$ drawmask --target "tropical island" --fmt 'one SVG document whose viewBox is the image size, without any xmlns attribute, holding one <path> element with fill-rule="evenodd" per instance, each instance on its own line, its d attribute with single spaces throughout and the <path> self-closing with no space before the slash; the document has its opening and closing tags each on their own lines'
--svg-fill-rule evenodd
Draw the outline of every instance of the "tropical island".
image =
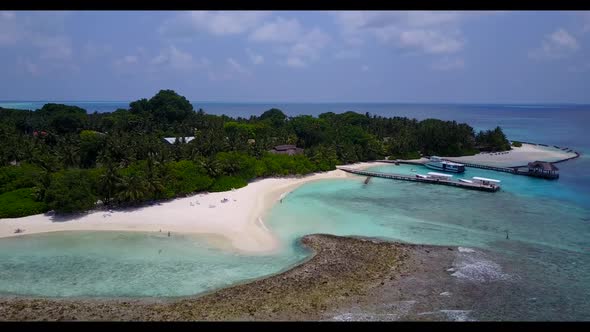
<svg viewBox="0 0 590 332">
<path fill-rule="evenodd" d="M 258 116 L 234 119 L 229 117 L 206 114 L 203 110 L 196 111 L 187 99 L 170 90 L 162 90 L 150 99 L 143 99 L 130 103 L 129 109 L 120 109 L 114 112 L 89 114 L 79 107 L 57 104 L 47 104 L 35 112 L 0 108 L 0 136 L 3 142 L 0 153 L 0 218 L 13 218 L 53 211 L 64 214 L 91 210 L 98 204 L 108 207 L 128 207 L 204 191 L 219 192 L 240 188 L 257 178 L 306 174 L 335 170 L 336 165 L 378 160 L 386 157 L 406 159 L 418 158 L 423 155 L 465 156 L 484 151 L 510 151 L 510 144 L 500 128 L 477 133 L 468 124 L 430 119 L 421 121 L 399 117 L 388 118 L 348 112 L 340 114 L 324 113 L 316 117 L 304 115 L 289 117 L 280 110 L 271 109 Z M 276 146 L 286 148 L 298 148 L 297 153 L 275 150 Z"/>
</svg>

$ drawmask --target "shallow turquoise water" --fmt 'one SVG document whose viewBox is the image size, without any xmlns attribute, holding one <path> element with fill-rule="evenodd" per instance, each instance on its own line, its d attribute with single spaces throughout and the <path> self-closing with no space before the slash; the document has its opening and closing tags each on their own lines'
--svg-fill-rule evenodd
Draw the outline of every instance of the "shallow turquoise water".
<svg viewBox="0 0 590 332">
<path fill-rule="evenodd" d="M 587 250 L 588 222 L 583 220 L 590 215 L 588 210 L 568 201 L 568 197 L 574 200 L 578 198 L 577 193 L 566 187 L 561 188 L 554 182 L 470 168 L 463 174 L 467 178 L 474 176 L 492 177 L 501 180 L 502 190 L 496 193 L 472 191 L 450 187 L 374 178 L 365 186 L 363 176 L 346 180 L 331 180 L 307 184 L 292 193 L 271 211 L 271 227 L 285 239 L 295 239 L 299 236 L 313 232 L 323 232 L 341 235 L 356 235 L 377 236 L 416 243 L 489 247 L 490 243 L 504 239 L 508 230 L 511 239 L 533 244 L 543 244 L 551 247 L 581 252 Z M 387 165 L 371 168 L 377 171 L 404 174 L 415 174 L 412 169 L 423 175 L 429 171 L 426 167 L 409 165 L 391 166 Z"/>
<path fill-rule="evenodd" d="M 58 297 L 174 297 L 206 292 L 250 279 L 279 272 L 305 258 L 307 253 L 303 250 L 294 246 L 278 255 L 249 256 L 212 247 L 197 236 L 175 235 L 168 237 L 163 233 L 111 232 L 56 232 L 44 234 L 26 235 L 22 237 L 3 239 L 0 243 L 0 294 Z"/>
</svg>

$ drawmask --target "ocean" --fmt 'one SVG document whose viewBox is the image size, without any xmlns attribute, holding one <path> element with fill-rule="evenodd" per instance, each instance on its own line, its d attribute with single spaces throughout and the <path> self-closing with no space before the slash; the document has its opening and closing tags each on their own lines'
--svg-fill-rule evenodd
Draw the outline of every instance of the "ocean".
<svg viewBox="0 0 590 332">
<path fill-rule="evenodd" d="M 587 131 L 590 126 L 590 105 L 446 105 L 334 103 L 302 104 L 242 103 L 192 103 L 209 113 L 248 117 L 276 106 L 289 115 L 352 111 L 388 116 L 407 116 L 419 119 L 436 118 L 468 123 L 478 130 L 501 126 L 510 139 L 572 148 L 582 154 L 580 158 L 560 164 L 560 179 L 552 181 L 468 168 L 465 177 L 482 176 L 501 180 L 502 191 L 495 193 L 469 191 L 443 186 L 433 186 L 375 178 L 366 186 L 362 177 L 319 181 L 303 185 L 288 195 L 270 211 L 267 224 L 283 241 L 284 248 L 276 255 L 249 256 L 211 248 L 197 238 L 182 237 L 174 241 L 143 233 L 55 233 L 0 240 L 0 294 L 11 294 L 56 297 L 115 297 L 184 296 L 211 290 L 279 272 L 307 258 L 309 253 L 298 245 L 297 240 L 303 235 L 313 233 L 372 236 L 410 243 L 462 246 L 466 260 L 456 262 L 452 276 L 475 287 L 498 287 L 501 300 L 482 299 L 482 304 L 474 313 L 475 319 L 558 320 L 590 320 L 590 223 L 590 140 Z M 425 173 L 419 166 L 376 166 L 377 171 L 413 174 L 412 170 Z M 110 111 L 127 103 L 77 103 L 90 111 Z M 479 258 L 479 249 L 491 253 L 492 257 Z M 35 103 L 19 103 L 23 107 L 38 108 Z M 18 107 L 14 104 L 0 103 L 4 107 Z"/>
</svg>

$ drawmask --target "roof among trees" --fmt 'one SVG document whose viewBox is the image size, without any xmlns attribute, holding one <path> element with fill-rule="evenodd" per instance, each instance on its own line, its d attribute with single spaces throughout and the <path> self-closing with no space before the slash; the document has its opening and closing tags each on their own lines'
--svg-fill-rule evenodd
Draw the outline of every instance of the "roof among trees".
<svg viewBox="0 0 590 332">
<path fill-rule="evenodd" d="M 544 171 L 558 171 L 559 169 L 551 163 L 550 162 L 540 161 L 537 161 L 533 162 L 529 162 L 528 165 L 529 168 L 539 168 L 543 170 Z"/>
</svg>

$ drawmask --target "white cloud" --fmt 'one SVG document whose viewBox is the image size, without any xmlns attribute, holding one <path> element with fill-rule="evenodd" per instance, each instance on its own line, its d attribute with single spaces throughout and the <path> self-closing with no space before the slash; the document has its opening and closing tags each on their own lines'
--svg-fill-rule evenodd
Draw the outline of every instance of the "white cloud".
<svg viewBox="0 0 590 332">
<path fill-rule="evenodd" d="M 74 72 L 80 72 L 80 67 L 73 60 L 75 54 L 71 40 L 64 32 L 65 28 L 65 19 L 70 14 L 65 12 L 0 12 L 0 48 L 9 47 L 14 48 L 19 56 L 14 59 L 17 65 L 24 71 L 32 75 L 39 75 L 57 71 L 64 73 L 69 71 Z"/>
<path fill-rule="evenodd" d="M 149 55 L 144 48 L 138 48 L 136 53 L 132 54 L 128 54 L 117 59 L 114 62 L 115 69 L 119 72 L 126 73 L 137 71 L 137 66 L 142 66 L 146 72 L 151 74 L 162 73 L 172 71 L 176 73 L 185 73 L 208 67 L 210 63 L 206 57 L 196 58 L 190 53 L 184 51 L 172 45 L 162 49 L 155 55 Z"/>
<path fill-rule="evenodd" d="M 264 62 L 264 58 L 262 55 L 258 54 L 256 54 L 249 49 L 246 49 L 246 53 L 247 53 L 250 60 L 253 64 L 258 65 L 263 63 Z"/>
<path fill-rule="evenodd" d="M 291 56 L 289 57 L 288 57 L 285 63 L 287 66 L 299 68 L 304 67 L 308 66 L 307 65 L 303 60 L 297 57 L 293 57 Z"/>
<path fill-rule="evenodd" d="M 334 54 L 334 58 L 339 59 L 351 59 L 358 58 L 362 55 L 358 49 L 345 49 L 339 51 Z"/>
<path fill-rule="evenodd" d="M 341 29 L 342 36 L 346 42 L 352 45 L 360 45 L 368 34 L 382 43 L 392 44 L 399 48 L 434 54 L 441 53 L 455 53 L 461 50 L 465 43 L 458 25 L 468 17 L 474 17 L 480 14 L 466 14 L 461 12 L 395 11 L 374 12 L 361 11 L 357 12 L 338 12 L 334 15 Z"/>
<path fill-rule="evenodd" d="M 226 81 L 233 80 L 237 78 L 251 75 L 251 71 L 241 64 L 235 59 L 230 57 L 226 59 L 225 63 L 225 67 L 221 70 L 217 71 L 210 71 L 208 75 L 210 80 L 215 81 Z"/>
<path fill-rule="evenodd" d="M 150 62 L 151 65 L 162 68 L 167 68 L 180 71 L 188 71 L 196 69 L 207 66 L 209 62 L 207 58 L 202 58 L 196 61 L 191 54 L 183 51 L 179 49 L 174 46 L 170 46 L 162 50 L 161 50 L 160 54 L 152 58 Z"/>
<path fill-rule="evenodd" d="M 579 49 L 579 45 L 576 39 L 563 28 L 560 28 L 555 31 L 545 36 L 540 47 L 529 52 L 529 57 L 536 59 L 557 59 L 567 57 Z"/>
<path fill-rule="evenodd" d="M 330 36 L 317 27 L 306 31 L 296 18 L 286 19 L 278 17 L 272 21 L 264 24 L 253 31 L 248 38 L 251 41 L 259 43 L 269 43 L 283 45 L 275 49 L 276 52 L 285 56 L 284 61 L 278 62 L 288 66 L 295 67 L 305 67 L 309 63 L 318 59 L 322 50 L 330 42 Z"/>
<path fill-rule="evenodd" d="M 256 29 L 250 34 L 249 39 L 258 42 L 293 42 L 300 38 L 303 32 L 303 30 L 297 19 L 285 19 L 281 17 L 277 17 L 274 22 L 268 22 Z"/>
<path fill-rule="evenodd" d="M 307 58 L 313 60 L 318 59 L 320 50 L 325 47 L 328 42 L 330 41 L 330 37 L 319 29 L 315 28 L 309 32 L 302 37 L 291 47 L 290 54 L 292 56 Z"/>
<path fill-rule="evenodd" d="M 128 56 L 125 56 L 117 62 L 122 65 L 129 64 L 134 64 L 138 63 L 138 56 L 130 55 L 126 55 Z"/>
<path fill-rule="evenodd" d="M 404 48 L 419 49 L 427 53 L 454 53 L 460 50 L 463 46 L 463 42 L 460 37 L 455 33 L 444 33 L 434 30 L 406 30 L 408 31 L 403 31 L 397 35 L 399 45 Z"/>
<path fill-rule="evenodd" d="M 263 18 L 267 16 L 270 12 L 250 11 L 192 11 L 188 12 L 184 12 L 164 22 L 160 28 L 159 33 L 164 36 L 174 38 L 190 38 L 201 32 L 205 32 L 214 35 L 234 35 L 243 33 L 257 26 Z"/>
<path fill-rule="evenodd" d="M 227 61 L 227 62 L 230 67 L 231 71 L 241 74 L 249 74 L 249 71 L 244 68 L 239 62 L 232 58 L 228 58 Z"/>
<path fill-rule="evenodd" d="M 432 68 L 436 70 L 446 71 L 451 70 L 457 69 L 461 69 L 465 67 L 464 60 L 460 58 L 443 58 L 443 59 L 436 62 L 432 64 Z"/>
<path fill-rule="evenodd" d="M 72 56 L 73 52 L 70 39 L 66 37 L 62 36 L 53 36 L 49 37 L 37 37 L 33 39 L 33 44 L 41 49 L 40 56 L 41 59 L 58 60 L 70 60 Z"/>
<path fill-rule="evenodd" d="M 287 59 L 282 63 L 292 67 L 305 67 L 310 63 L 319 59 L 322 51 L 330 41 L 330 36 L 326 34 L 318 28 L 315 28 L 303 34 L 293 43 L 286 47 L 278 49 L 278 53 L 283 54 Z"/>
<path fill-rule="evenodd" d="M 0 12 L 0 47 L 4 45 L 9 45 L 13 44 L 19 40 L 22 36 L 22 32 L 17 23 L 16 16 L 14 12 Z"/>
<path fill-rule="evenodd" d="M 10 11 L 3 11 L 1 12 L 0 13 L 0 19 L 13 19 L 15 17 L 15 13 Z"/>
</svg>

